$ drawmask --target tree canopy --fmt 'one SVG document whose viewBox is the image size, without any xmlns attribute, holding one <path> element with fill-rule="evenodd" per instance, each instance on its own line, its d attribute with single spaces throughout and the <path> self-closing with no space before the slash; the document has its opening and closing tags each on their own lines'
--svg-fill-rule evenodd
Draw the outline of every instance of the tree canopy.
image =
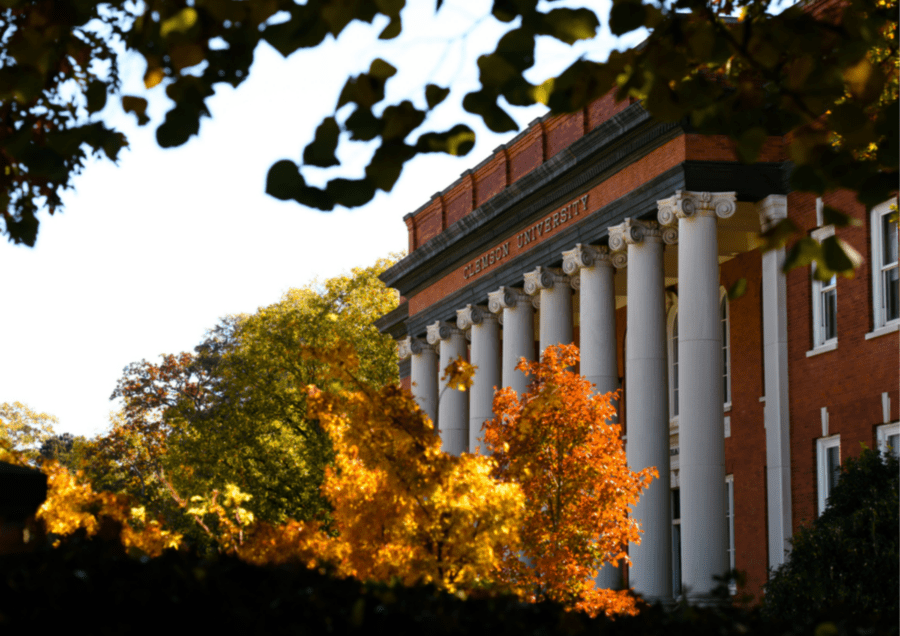
<svg viewBox="0 0 900 636">
<path fill-rule="evenodd" d="M 681 0 L 653 2 L 614 0 L 608 16 L 589 8 L 562 8 L 532 0 L 494 0 L 491 15 L 509 27 L 492 52 L 478 58 L 479 87 L 461 97 L 461 106 L 498 133 L 517 129 L 508 109 L 542 103 L 553 113 L 573 112 L 612 90 L 618 98 L 635 97 L 659 121 L 685 120 L 698 132 L 729 135 L 742 161 L 754 162 L 767 138 L 785 138 L 793 166 L 792 187 L 815 193 L 846 187 L 868 206 L 887 200 L 896 188 L 898 172 L 897 0 L 827 0 L 798 3 L 779 12 L 776 0 Z M 7 0 L 2 11 L 5 28 L 0 44 L 0 98 L 4 233 L 13 241 L 34 245 L 38 227 L 36 210 L 60 208 L 59 193 L 84 164 L 86 149 L 114 160 L 128 140 L 95 116 L 112 96 L 142 124 L 148 123 L 146 97 L 122 94 L 117 41 L 146 62 L 144 81 L 149 96 L 162 89 L 173 102 L 155 132 L 160 147 L 179 146 L 197 133 L 217 84 L 240 85 L 248 76 L 256 48 L 265 42 L 286 57 L 301 49 L 314 49 L 355 22 L 380 25 L 380 39 L 391 39 L 415 25 L 403 24 L 404 0 L 309 0 L 301 5 L 291 0 L 151 0 L 138 4 L 117 0 L 99 4 L 75 0 L 53 3 Z M 398 69 L 375 57 L 367 71 L 347 79 L 333 113 L 318 125 L 313 141 L 302 150 L 302 160 L 282 159 L 269 168 L 266 190 L 271 196 L 321 210 L 365 205 L 379 191 L 391 191 L 406 163 L 422 153 L 467 154 L 476 134 L 462 122 L 438 132 L 427 130 L 430 113 L 449 97 L 453 86 L 424 85 L 414 100 L 385 103 L 385 86 Z M 558 76 L 533 84 L 522 75 L 535 64 L 536 40 L 548 37 L 567 44 L 596 37 L 602 19 L 616 36 L 646 27 L 651 35 L 639 46 L 612 54 L 603 63 L 580 58 Z M 303 174 L 310 167 L 339 167 L 336 148 L 344 142 L 378 142 L 362 178 L 333 177 L 322 189 L 308 184 Z M 803 243 L 790 262 L 803 263 L 817 258 L 832 271 L 852 271 L 853 257 L 840 249 L 818 254 L 815 245 Z M 781 245 L 794 228 L 784 223 L 768 237 L 770 245 Z M 837 224 L 850 222 L 836 210 L 830 213 Z M 439 15 L 444 0 L 434 0 Z"/>
<path fill-rule="evenodd" d="M 226 499 L 240 499 L 234 492 L 249 495 L 248 503 L 234 501 L 258 519 L 276 524 L 292 519 L 327 521 L 329 506 L 319 491 L 326 465 L 332 460 L 331 442 L 319 424 L 308 416 L 306 385 L 330 382 L 329 362 L 303 355 L 303 348 L 333 346 L 339 341 L 361 358 L 358 381 L 375 387 L 398 382 L 395 345 L 390 336 L 380 334 L 371 321 L 397 306 L 397 293 L 385 287 L 377 275 L 394 261 L 382 258 L 373 266 L 287 292 L 282 300 L 253 314 L 224 318 L 191 353 L 163 355 L 159 362 L 142 361 L 128 365 L 112 396 L 124 398 L 124 410 L 112 423 L 111 431 L 97 439 L 88 451 L 86 471 L 95 489 L 131 494 L 155 516 L 162 516 L 169 526 L 196 537 L 196 532 L 217 534 L 204 518 Z M 238 489 L 229 495 L 228 484 Z"/>
</svg>

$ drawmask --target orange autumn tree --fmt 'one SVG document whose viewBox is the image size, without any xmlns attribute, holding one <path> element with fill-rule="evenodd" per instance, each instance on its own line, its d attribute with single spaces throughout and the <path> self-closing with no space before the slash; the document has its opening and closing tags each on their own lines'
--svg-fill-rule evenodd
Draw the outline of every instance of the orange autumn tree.
<svg viewBox="0 0 900 636">
<path fill-rule="evenodd" d="M 627 564 L 626 545 L 639 542 L 639 525 L 627 515 L 656 472 L 653 468 L 634 473 L 628 468 L 619 425 L 611 422 L 615 414 L 610 395 L 592 395 L 590 382 L 571 370 L 580 357 L 575 345 L 548 346 L 540 362 L 521 361 L 517 368 L 534 378 L 528 392 L 520 396 L 508 387 L 497 392 L 494 401 L 495 418 L 485 424 L 484 438 L 498 463 L 497 474 L 502 480 L 520 485 L 526 496 L 526 510 L 521 530 L 521 553 L 509 548 L 503 553 L 503 577 L 530 601 L 551 600 L 592 614 L 636 613 L 633 596 L 627 591 L 598 589 L 593 582 L 601 565 L 623 559 Z"/>
<path fill-rule="evenodd" d="M 327 359 L 334 377 L 321 388 L 309 387 L 309 412 L 331 437 L 335 454 L 334 465 L 327 467 L 322 492 L 333 507 L 335 537 L 312 531 L 309 525 L 294 523 L 282 528 L 261 528 L 249 535 L 239 554 L 257 563 L 283 558 L 286 549 L 305 561 L 315 554 L 336 565 L 338 574 L 366 580 L 399 581 L 405 584 L 432 583 L 449 591 L 463 591 L 494 584 L 504 550 L 518 548 L 518 530 L 524 510 L 524 497 L 518 484 L 499 481 L 492 476 L 498 467 L 492 458 L 472 455 L 457 457 L 441 452 L 441 443 L 432 423 L 407 392 L 392 383 L 376 390 L 356 377 L 358 363 L 351 347 L 339 347 L 327 352 L 306 352 L 317 359 Z M 294 536 L 287 545 L 283 538 Z"/>
</svg>

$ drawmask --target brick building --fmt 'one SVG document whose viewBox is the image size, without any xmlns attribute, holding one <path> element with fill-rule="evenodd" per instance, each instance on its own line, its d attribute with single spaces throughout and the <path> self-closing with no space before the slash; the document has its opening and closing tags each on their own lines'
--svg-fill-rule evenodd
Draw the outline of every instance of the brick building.
<svg viewBox="0 0 900 636">
<path fill-rule="evenodd" d="M 475 451 L 495 386 L 526 386 L 511 362 L 557 342 L 576 342 L 582 351 L 580 370 L 602 392 L 623 388 L 619 411 L 632 467 L 657 466 L 661 471 L 634 513 L 644 527 L 642 546 L 630 548 L 629 584 L 647 597 L 665 599 L 687 592 L 702 598 L 713 586 L 712 577 L 732 567 L 747 572 L 747 592 L 758 593 L 768 569 L 783 563 L 792 533 L 822 510 L 840 459 L 898 439 L 898 372 L 900 360 L 898 296 L 897 225 L 887 215 L 894 200 L 867 211 L 841 192 L 825 196 L 823 202 L 853 214 L 862 224 L 837 231 L 866 258 L 854 277 L 816 283 L 807 268 L 780 273 L 783 251 L 759 252 L 755 238 L 764 227 L 786 216 L 819 241 L 835 230 L 821 221 L 822 200 L 789 189 L 789 167 L 780 138 L 770 138 L 757 164 L 741 164 L 728 138 L 695 134 L 682 123 L 654 123 L 638 103 L 600 99 L 577 114 L 539 119 L 406 218 L 410 253 L 381 277 L 406 300 L 377 323 L 400 341 L 402 380 L 438 426 L 446 451 Z M 461 354 L 480 368 L 468 394 L 439 390 L 439 369 Z M 724 291 L 745 278 L 746 293 L 730 301 Z M 617 573 L 606 567 L 600 577 L 606 585 L 616 584 Z"/>
</svg>

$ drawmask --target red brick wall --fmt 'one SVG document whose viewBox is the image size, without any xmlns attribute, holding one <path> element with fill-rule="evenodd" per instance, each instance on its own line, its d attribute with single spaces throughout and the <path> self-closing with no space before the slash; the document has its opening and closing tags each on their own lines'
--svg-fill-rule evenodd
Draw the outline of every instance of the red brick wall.
<svg viewBox="0 0 900 636">
<path fill-rule="evenodd" d="M 547 141 L 547 147 L 546 158 L 550 158 L 584 136 L 584 116 L 583 111 L 571 114 L 549 118 L 545 123 L 544 129 Z"/>
<path fill-rule="evenodd" d="M 840 434 L 840 451 L 842 460 L 849 456 L 858 456 L 861 450 L 860 442 L 875 448 L 875 427 L 882 423 L 881 393 L 887 390 L 891 400 L 891 421 L 898 420 L 898 371 L 900 364 L 897 332 L 867 341 L 864 336 L 872 329 L 872 301 L 869 238 L 867 212 L 846 191 L 824 196 L 824 202 L 851 214 L 863 222 L 860 227 L 838 229 L 836 234 L 865 256 L 867 260 L 852 279 L 837 277 L 837 350 L 810 357 L 805 354 L 812 348 L 811 281 L 809 268 L 796 269 L 788 274 L 789 390 L 791 426 L 793 528 L 815 519 L 817 510 L 816 440 L 822 436 L 821 407 L 827 407 L 829 412 L 829 435 Z M 804 232 L 815 228 L 815 196 L 796 193 L 789 196 L 790 216 Z"/>
</svg>

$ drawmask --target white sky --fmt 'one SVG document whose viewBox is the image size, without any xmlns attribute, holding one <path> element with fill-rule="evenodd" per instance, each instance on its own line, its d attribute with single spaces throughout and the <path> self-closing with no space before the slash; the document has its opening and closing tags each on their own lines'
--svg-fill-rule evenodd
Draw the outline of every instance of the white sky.
<svg viewBox="0 0 900 636">
<path fill-rule="evenodd" d="M 476 55 L 492 50 L 499 36 L 512 27 L 491 19 L 489 0 L 449 0 L 435 19 L 433 1 L 419 1 L 404 11 L 404 35 L 388 44 L 375 39 L 387 21 L 383 17 L 374 27 L 355 23 L 336 41 L 330 40 L 315 50 L 298 52 L 286 60 L 266 45 L 259 47 L 249 78 L 236 90 L 224 85 L 208 103 L 213 117 L 202 121 L 200 134 L 178 149 L 162 150 L 155 143 L 155 131 L 167 102 L 161 86 L 149 92 L 142 87 L 143 62 L 130 59 L 124 74 L 126 93 L 147 95 L 151 101 L 152 123 L 141 129 L 111 101 L 102 116 L 128 135 L 131 146 L 115 165 L 105 160 L 91 163 L 66 194 L 64 214 L 43 215 L 35 249 L 0 242 L 3 301 L 0 322 L 0 402 L 20 401 L 60 419 L 58 431 L 91 436 L 107 429 L 109 412 L 119 407 L 108 399 L 126 364 L 143 359 L 156 360 L 160 354 L 191 350 L 223 315 L 252 312 L 279 299 L 286 290 L 342 273 L 407 247 L 407 231 L 402 219 L 512 136 L 492 134 L 459 106 L 463 95 L 477 85 Z M 279 158 L 298 160 L 321 118 L 331 113 L 346 76 L 365 70 L 377 54 L 401 70 L 388 84 L 388 102 L 407 97 L 416 100 L 425 81 L 455 88 L 427 127 L 441 130 L 461 120 L 476 130 L 478 142 L 468 157 L 428 156 L 412 160 L 391 193 L 380 193 L 364 208 L 323 213 L 273 199 L 264 193 L 266 171 Z M 571 47 L 540 39 L 538 49 L 539 67 L 526 77 L 535 82 L 559 72 L 580 55 L 604 60 L 613 43 L 605 24 L 598 39 Z M 372 146 L 338 154 L 350 167 L 340 168 L 342 176 L 359 176 Z M 512 111 L 521 127 L 545 112 L 542 106 Z M 608 12 L 608 0 L 595 5 L 601 20 Z M 629 43 L 645 37 L 636 33 Z"/>
</svg>

